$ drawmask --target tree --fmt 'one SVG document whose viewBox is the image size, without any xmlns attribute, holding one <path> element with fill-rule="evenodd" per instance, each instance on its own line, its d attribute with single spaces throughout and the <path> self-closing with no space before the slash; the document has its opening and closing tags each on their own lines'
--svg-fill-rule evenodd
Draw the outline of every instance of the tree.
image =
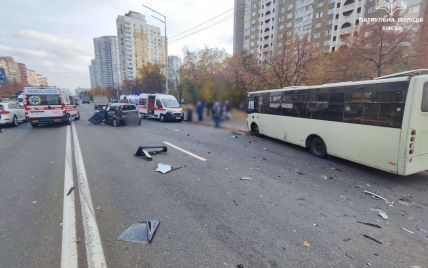
<svg viewBox="0 0 428 268">
<path fill-rule="evenodd" d="M 396 72 L 405 69 L 409 66 L 410 49 L 412 45 L 412 33 L 410 29 L 401 31 L 385 30 L 385 25 L 379 23 L 363 27 L 360 33 L 362 37 L 360 42 L 356 44 L 355 49 L 359 51 L 359 57 L 372 66 L 377 77 L 381 76 L 388 72 Z"/>
<path fill-rule="evenodd" d="M 16 91 L 18 90 L 22 90 L 24 87 L 24 85 L 20 83 L 14 82 L 10 83 L 8 83 L 4 85 L 0 85 L 0 98 L 1 96 L 6 97 L 12 97 L 16 95 Z"/>
<path fill-rule="evenodd" d="M 157 64 L 150 63 L 146 63 L 139 71 L 140 77 L 141 78 L 137 79 L 140 83 L 137 85 L 140 87 L 141 91 L 138 92 L 151 93 L 161 93 L 165 92 L 165 85 L 166 79 L 164 74 L 162 74 L 160 66 Z"/>
</svg>

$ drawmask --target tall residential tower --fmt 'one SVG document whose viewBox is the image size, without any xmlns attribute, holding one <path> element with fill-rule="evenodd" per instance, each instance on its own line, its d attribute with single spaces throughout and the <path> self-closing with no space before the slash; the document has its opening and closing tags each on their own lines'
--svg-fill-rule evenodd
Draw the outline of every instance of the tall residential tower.
<svg viewBox="0 0 428 268">
<path fill-rule="evenodd" d="M 133 11 L 130 11 L 123 16 L 119 15 L 116 20 L 118 38 L 118 42 L 120 61 L 120 68 L 123 80 L 133 80 L 139 77 L 139 70 L 147 63 L 155 63 L 160 65 L 161 69 L 165 71 L 167 62 L 166 56 L 164 52 L 165 42 L 163 37 L 160 32 L 160 28 L 158 27 L 147 24 L 146 20 L 144 15 Z"/>
</svg>

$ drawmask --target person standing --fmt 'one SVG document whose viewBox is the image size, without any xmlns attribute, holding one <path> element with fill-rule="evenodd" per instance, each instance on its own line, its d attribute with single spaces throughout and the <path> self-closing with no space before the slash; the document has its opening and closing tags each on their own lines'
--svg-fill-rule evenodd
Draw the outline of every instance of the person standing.
<svg viewBox="0 0 428 268">
<path fill-rule="evenodd" d="M 203 121 L 204 105 L 199 101 L 198 100 L 196 110 L 198 118 L 198 121 L 201 121 L 199 122 Z"/>
<path fill-rule="evenodd" d="M 210 101 L 206 103 L 206 116 L 209 117 L 211 116 L 211 114 L 213 107 L 213 103 Z"/>
<path fill-rule="evenodd" d="M 212 109 L 214 122 L 215 124 L 215 128 L 220 128 L 221 117 L 222 113 L 222 108 L 219 102 L 215 102 Z"/>
<path fill-rule="evenodd" d="M 231 118 L 231 105 L 229 101 L 227 100 L 226 99 L 224 106 L 224 108 L 226 120 L 230 120 Z"/>
</svg>

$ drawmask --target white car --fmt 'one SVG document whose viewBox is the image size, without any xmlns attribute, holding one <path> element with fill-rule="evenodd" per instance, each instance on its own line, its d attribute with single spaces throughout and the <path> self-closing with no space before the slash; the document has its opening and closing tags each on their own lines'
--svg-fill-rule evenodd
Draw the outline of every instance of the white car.
<svg viewBox="0 0 428 268">
<path fill-rule="evenodd" d="M 13 101 L 9 102 L 0 102 L 0 125 L 7 125 L 18 126 L 19 122 L 24 122 L 27 120 L 25 112 L 25 109 L 18 103 L 20 102 Z"/>
</svg>

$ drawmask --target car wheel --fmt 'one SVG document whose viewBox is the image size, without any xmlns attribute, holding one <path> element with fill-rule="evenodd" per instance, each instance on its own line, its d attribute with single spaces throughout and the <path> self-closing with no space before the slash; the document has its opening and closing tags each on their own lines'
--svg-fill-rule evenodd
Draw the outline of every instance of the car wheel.
<svg viewBox="0 0 428 268">
<path fill-rule="evenodd" d="M 258 125 L 256 123 L 252 123 L 251 126 L 251 133 L 256 136 L 259 136 L 260 134 Z"/>
<path fill-rule="evenodd" d="M 66 116 L 65 123 L 67 125 L 71 125 L 71 121 L 72 121 L 71 117 L 68 113 Z"/>
<path fill-rule="evenodd" d="M 78 112 L 76 117 L 75 118 L 76 121 L 79 121 L 80 119 L 80 113 Z"/>
<path fill-rule="evenodd" d="M 165 116 L 164 115 L 160 115 L 159 121 L 160 120 L 161 122 L 165 122 Z"/>
<path fill-rule="evenodd" d="M 17 116 L 15 115 L 13 118 L 12 126 L 13 125 L 15 127 L 16 127 L 20 124 L 19 123 Z"/>
<path fill-rule="evenodd" d="M 38 124 L 36 123 L 31 123 L 31 125 L 33 128 L 37 128 L 38 126 Z"/>
<path fill-rule="evenodd" d="M 113 119 L 113 125 L 114 127 L 118 127 L 119 125 L 119 123 L 117 119 Z"/>
<path fill-rule="evenodd" d="M 312 154 L 317 157 L 321 158 L 325 158 L 327 155 L 327 151 L 326 146 L 324 142 L 321 138 L 317 137 L 313 137 L 315 138 L 312 138 L 309 144 L 309 149 L 311 153 Z"/>
</svg>

